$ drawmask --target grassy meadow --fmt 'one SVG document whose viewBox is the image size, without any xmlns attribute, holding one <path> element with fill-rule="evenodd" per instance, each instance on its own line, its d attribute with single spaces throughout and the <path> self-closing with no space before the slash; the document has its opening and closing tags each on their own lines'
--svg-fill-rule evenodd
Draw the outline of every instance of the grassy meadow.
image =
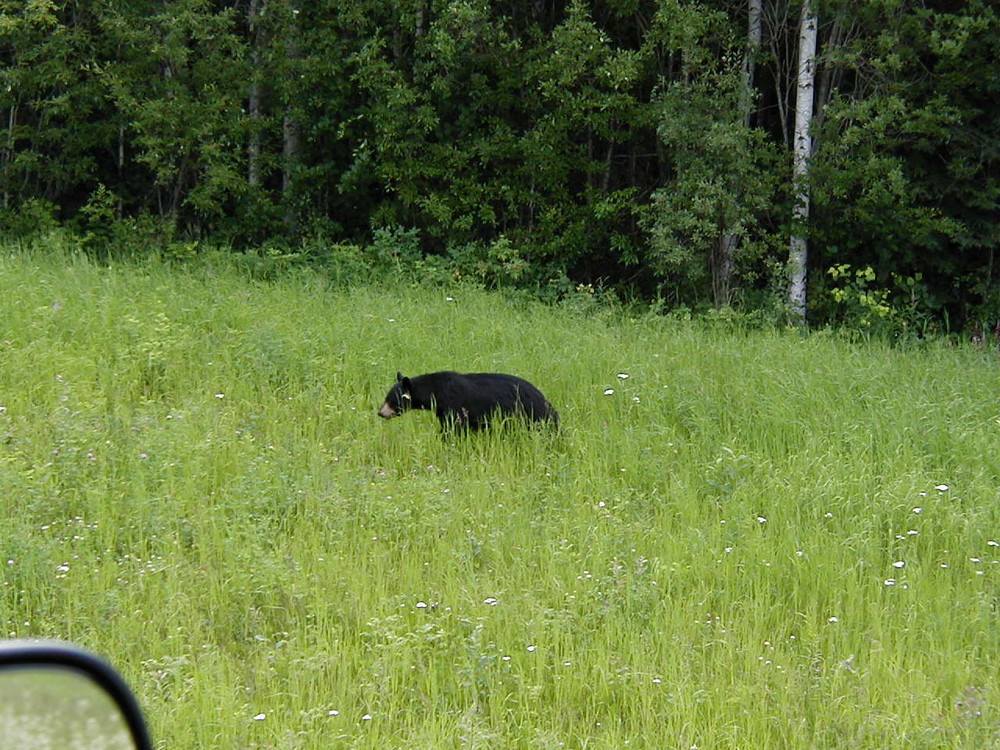
<svg viewBox="0 0 1000 750">
<path fill-rule="evenodd" d="M 902 351 L 820 332 L 756 331 L 652 316 L 635 318 L 578 304 L 552 308 L 469 289 L 337 288 L 306 272 L 263 283 L 226 266 L 101 265 L 80 257 L 6 250 L 0 257 L 0 566 L 0 627 L 4 636 L 70 638 L 110 658 L 135 688 L 160 748 L 880 748 L 1000 747 L 1000 368 L 995 352 L 931 343 Z M 411 375 L 441 369 L 512 372 L 537 383 L 561 413 L 562 428 L 442 440 L 430 412 L 384 422 L 375 413 L 398 370 Z"/>
</svg>

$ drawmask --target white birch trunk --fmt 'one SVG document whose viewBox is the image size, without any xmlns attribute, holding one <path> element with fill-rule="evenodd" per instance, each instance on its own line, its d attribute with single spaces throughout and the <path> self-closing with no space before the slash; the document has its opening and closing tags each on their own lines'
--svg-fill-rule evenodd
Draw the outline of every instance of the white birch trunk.
<svg viewBox="0 0 1000 750">
<path fill-rule="evenodd" d="M 810 0 L 804 0 L 801 19 L 795 118 L 793 141 L 794 156 L 793 175 L 793 186 L 795 194 L 795 204 L 793 210 L 794 225 L 797 229 L 791 238 L 789 256 L 789 302 L 793 314 L 799 322 L 805 322 L 806 312 L 807 242 L 801 231 L 808 222 L 810 206 L 810 195 L 808 185 L 809 165 L 812 149 L 810 127 L 813 117 L 815 78 L 815 61 L 817 46 L 817 18 L 810 5 Z"/>
</svg>

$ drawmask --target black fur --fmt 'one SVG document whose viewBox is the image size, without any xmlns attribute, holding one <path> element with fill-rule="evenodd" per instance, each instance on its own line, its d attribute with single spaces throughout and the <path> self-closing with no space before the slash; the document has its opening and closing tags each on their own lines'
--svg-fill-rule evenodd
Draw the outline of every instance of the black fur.
<svg viewBox="0 0 1000 750">
<path fill-rule="evenodd" d="M 443 429 L 480 430 L 489 426 L 490 420 L 495 418 L 518 417 L 533 422 L 547 421 L 558 425 L 558 414 L 541 392 L 529 382 L 516 376 L 497 373 L 462 374 L 449 371 L 444 371 L 408 378 L 397 372 L 397 381 L 389 391 L 378 415 L 387 419 L 398 416 L 411 409 L 423 409 L 435 411 Z"/>
</svg>

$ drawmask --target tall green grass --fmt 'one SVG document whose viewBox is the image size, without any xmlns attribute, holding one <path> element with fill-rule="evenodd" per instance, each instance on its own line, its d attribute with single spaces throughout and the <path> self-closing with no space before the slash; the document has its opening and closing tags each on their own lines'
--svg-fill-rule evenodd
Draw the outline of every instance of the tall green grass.
<svg viewBox="0 0 1000 750">
<path fill-rule="evenodd" d="M 70 638 L 108 656 L 135 686 L 161 747 L 280 748 L 977 748 L 1000 745 L 1000 631 L 997 620 L 1000 547 L 1000 369 L 993 353 L 929 343 L 906 352 L 817 333 L 757 331 L 580 308 L 549 308 L 472 290 L 333 288 L 309 273 L 258 283 L 219 263 L 177 269 L 158 264 L 100 266 L 76 255 L 8 252 L 0 258 L 0 537 L 3 541 L 0 622 L 4 636 Z M 397 370 L 412 374 L 444 369 L 515 372 L 540 386 L 561 412 L 562 429 L 441 439 L 434 415 L 417 412 L 385 424 L 374 415 Z"/>
</svg>

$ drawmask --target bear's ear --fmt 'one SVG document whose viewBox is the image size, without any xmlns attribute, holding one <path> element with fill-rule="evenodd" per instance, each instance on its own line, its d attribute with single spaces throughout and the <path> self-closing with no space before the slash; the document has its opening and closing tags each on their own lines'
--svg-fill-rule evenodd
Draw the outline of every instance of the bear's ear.
<svg viewBox="0 0 1000 750">
<path fill-rule="evenodd" d="M 400 381 L 404 397 L 409 397 L 411 390 L 411 385 L 409 377 L 401 377 Z"/>
<path fill-rule="evenodd" d="M 404 379 L 404 377 L 401 372 L 397 371 L 397 382 L 405 380 Z"/>
</svg>

